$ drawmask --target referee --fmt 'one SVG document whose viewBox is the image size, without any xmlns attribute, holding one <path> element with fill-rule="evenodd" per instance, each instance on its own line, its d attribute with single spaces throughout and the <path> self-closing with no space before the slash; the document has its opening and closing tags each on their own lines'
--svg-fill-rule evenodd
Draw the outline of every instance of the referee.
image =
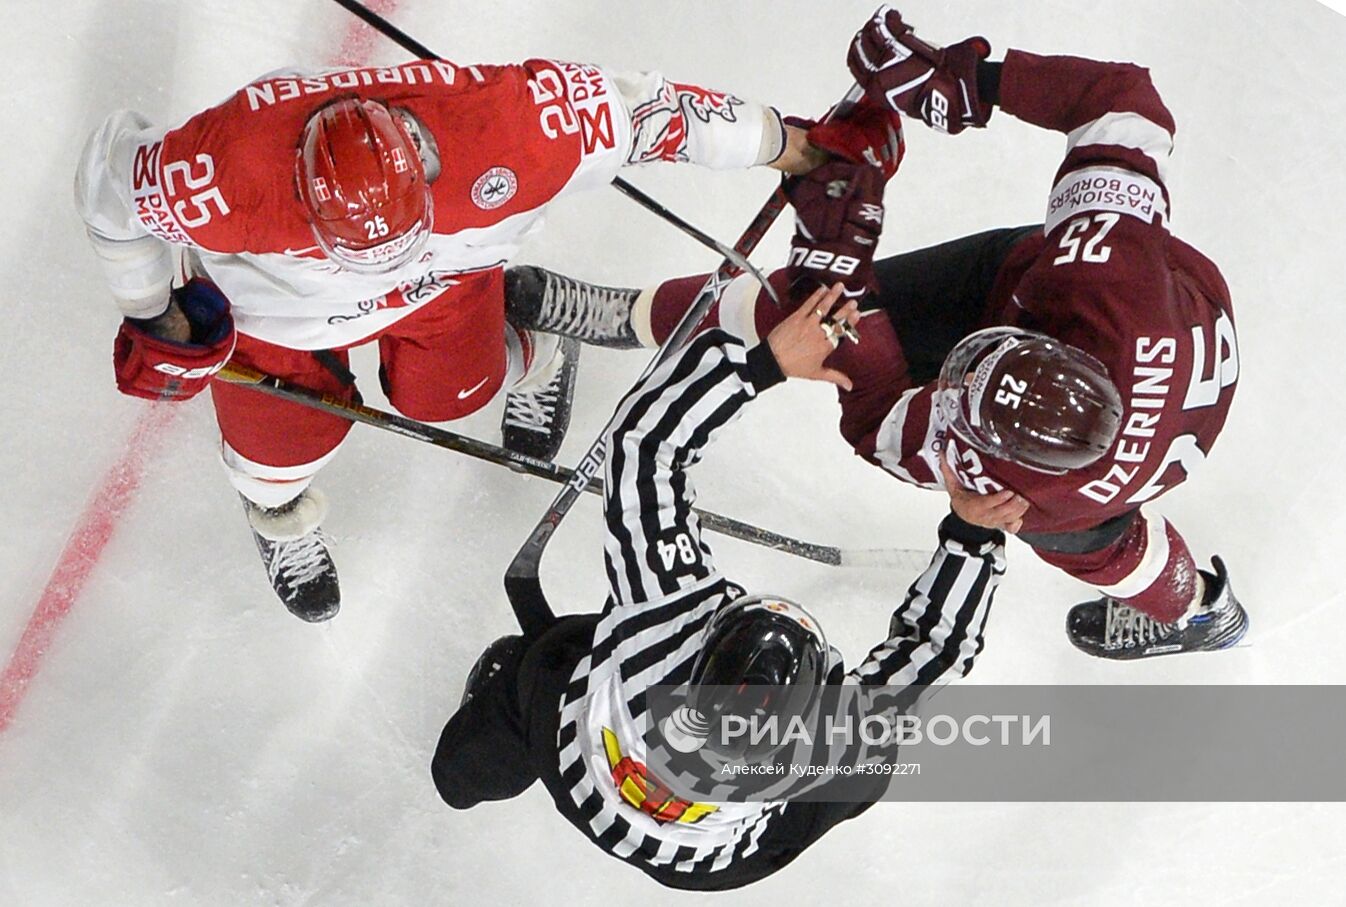
<svg viewBox="0 0 1346 907">
<path fill-rule="evenodd" d="M 983 628 L 1004 563 L 1003 534 L 967 524 L 951 513 L 940 527 L 940 546 L 891 619 L 888 637 L 849 673 L 806 610 L 784 598 L 746 595 L 715 568 L 692 509 L 694 493 L 687 471 L 714 437 L 762 392 L 790 377 L 826 380 L 848 388 L 849 378 L 825 365 L 844 323 L 856 329 L 857 301 L 838 306 L 845 286 L 817 290 L 753 349 L 721 329 L 710 329 L 638 383 L 621 402 L 611 425 L 605 473 L 606 567 L 610 593 L 601 613 L 560 617 L 539 637 L 508 636 L 487 647 L 470 674 L 461 705 L 443 730 L 431 767 L 440 796 L 456 810 L 519 795 L 540 778 L 562 816 L 602 849 L 668 887 L 695 890 L 732 889 L 751 883 L 784 867 L 833 826 L 864 811 L 883 791 L 879 785 L 865 802 L 791 802 L 788 798 L 742 803 L 681 801 L 647 774 L 641 719 L 648 719 L 647 690 L 658 685 L 724 690 L 747 685 L 777 691 L 765 710 L 785 721 L 815 708 L 826 684 L 930 686 L 967 673 L 982 647 Z M 791 256 L 828 238 L 803 227 L 810 217 L 854 228 L 853 212 L 881 201 L 882 185 L 870 167 L 836 161 L 795 182 L 790 191 L 800 225 Z M 810 180 L 827 186 L 828 192 L 807 192 Z"/>
</svg>

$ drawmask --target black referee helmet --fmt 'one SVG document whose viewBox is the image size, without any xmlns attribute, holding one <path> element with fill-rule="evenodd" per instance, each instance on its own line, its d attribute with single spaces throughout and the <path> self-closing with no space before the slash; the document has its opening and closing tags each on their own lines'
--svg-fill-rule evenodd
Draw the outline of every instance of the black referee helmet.
<svg viewBox="0 0 1346 907">
<path fill-rule="evenodd" d="M 735 715 L 757 729 L 774 719 L 777 734 L 740 733 L 725 741 L 725 735 L 711 732 L 704 747 L 729 760 L 762 761 L 780 748 L 786 728 L 794 718 L 810 719 L 817 706 L 826 677 L 829 648 L 819 623 L 798 604 L 775 596 L 748 596 L 718 610 L 706 628 L 706 640 L 694 666 L 687 704 L 701 713 L 710 727 L 718 727 L 724 718 Z"/>
</svg>

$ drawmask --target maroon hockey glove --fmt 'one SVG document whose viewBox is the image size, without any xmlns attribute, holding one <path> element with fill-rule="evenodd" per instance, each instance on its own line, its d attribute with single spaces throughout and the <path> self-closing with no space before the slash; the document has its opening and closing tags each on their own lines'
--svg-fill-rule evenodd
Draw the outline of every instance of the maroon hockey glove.
<svg viewBox="0 0 1346 907">
<path fill-rule="evenodd" d="M 820 287 L 840 282 L 845 286 L 844 298 L 859 299 L 876 286 L 873 269 L 873 259 L 883 222 L 883 176 L 880 170 L 869 165 L 833 160 L 800 177 L 788 179 L 785 184 L 786 193 L 796 213 L 796 230 L 790 251 L 788 273 L 792 295 L 797 301 Z"/>
<path fill-rule="evenodd" d="M 932 128 L 952 135 L 971 127 L 985 127 L 994 108 L 979 98 L 977 80 L 977 63 L 991 54 L 990 44 L 982 37 L 972 37 L 942 50 L 919 39 L 896 11 L 883 5 L 854 37 L 848 57 L 848 66 L 857 82 L 875 102 L 920 119 Z"/>
<path fill-rule="evenodd" d="M 180 308 L 191 328 L 190 342 L 175 342 L 151 333 L 149 320 L 124 319 L 114 343 L 114 365 L 118 390 L 125 394 L 153 400 L 185 400 L 194 396 L 206 387 L 211 376 L 220 370 L 232 355 L 236 338 L 229 302 L 214 284 L 197 277 L 172 293 L 172 303 Z"/>
<path fill-rule="evenodd" d="M 905 152 L 901 121 L 897 114 L 863 96 L 853 109 L 843 116 L 832 114 L 821 123 L 796 117 L 786 117 L 784 123 L 807 130 L 808 143 L 833 155 L 855 163 L 868 163 L 881 169 L 885 182 L 896 173 Z"/>
</svg>

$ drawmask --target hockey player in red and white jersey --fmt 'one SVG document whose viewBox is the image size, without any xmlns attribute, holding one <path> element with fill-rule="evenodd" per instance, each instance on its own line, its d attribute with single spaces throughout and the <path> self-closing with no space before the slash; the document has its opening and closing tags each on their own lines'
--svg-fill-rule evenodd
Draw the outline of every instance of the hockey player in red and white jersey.
<svg viewBox="0 0 1346 907">
<path fill-rule="evenodd" d="M 502 266 L 541 224 L 546 204 L 563 194 L 608 183 L 623 166 L 655 161 L 690 162 L 723 169 L 763 165 L 801 173 L 823 159 L 773 109 L 653 74 L 619 74 L 588 65 L 538 60 L 507 66 L 461 66 L 437 59 L 391 67 L 267 75 L 171 129 L 129 111 L 113 113 L 86 143 L 76 181 L 77 206 L 124 320 L 116 340 L 115 367 L 119 390 L 149 399 L 182 400 L 197 394 L 228 360 L 346 400 L 357 398 L 346 350 L 378 341 L 382 386 L 394 406 L 409 417 L 436 422 L 465 417 L 507 392 L 503 429 L 507 446 L 535 455 L 552 457 L 565 430 L 578 344 L 506 324 Z M 242 497 L 272 584 L 289 609 L 310 622 L 330 618 L 340 605 L 336 573 L 319 529 L 327 504 L 309 483 L 345 439 L 349 422 L 219 381 L 211 386 L 228 475 Z"/>
<path fill-rule="evenodd" d="M 1052 183 L 1045 225 L 987 232 L 874 263 L 876 290 L 861 307 L 875 312 L 859 324 L 860 343 L 843 344 L 828 364 L 851 375 L 855 388 L 840 394 L 842 433 L 858 454 L 913 485 L 950 490 L 956 511 L 969 520 L 1015 532 L 1045 560 L 1103 591 L 1105 598 L 1072 608 L 1066 630 L 1077 648 L 1105 658 L 1132 658 L 1231 646 L 1244 634 L 1247 620 L 1218 557 L 1211 572 L 1199 570 L 1184 539 L 1163 517 L 1140 509 L 1182 481 L 1206 457 L 1224 424 L 1239 374 L 1238 350 L 1228 289 L 1214 264 L 1169 232 L 1166 173 L 1175 124 L 1143 68 L 1010 51 L 1002 63 L 989 62 L 990 46 L 979 37 L 940 50 L 919 39 L 896 11 L 882 7 L 856 36 L 848 63 L 870 99 L 949 134 L 986 126 L 995 106 L 1029 123 L 1067 134 L 1067 151 Z M 591 287 L 610 306 L 630 308 L 634 331 L 650 343 L 665 337 L 704 280 L 699 276 L 670 281 L 639 295 Z M 754 281 L 740 277 L 709 320 L 751 341 L 765 335 L 781 316 Z M 842 233 L 796 264 L 832 280 L 863 258 Z"/>
</svg>

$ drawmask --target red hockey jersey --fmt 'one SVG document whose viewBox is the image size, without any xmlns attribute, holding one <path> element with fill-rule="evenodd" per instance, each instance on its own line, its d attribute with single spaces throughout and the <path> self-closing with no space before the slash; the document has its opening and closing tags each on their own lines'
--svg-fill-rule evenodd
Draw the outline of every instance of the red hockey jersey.
<svg viewBox="0 0 1346 907">
<path fill-rule="evenodd" d="M 319 73 L 281 73 L 261 78 L 173 129 L 156 128 L 129 112 L 114 114 L 86 145 L 77 182 L 77 200 L 114 293 L 128 316 L 145 317 L 163 310 L 172 269 L 170 250 L 190 250 L 232 301 L 239 331 L 282 346 L 307 349 L 344 347 L 372 336 L 454 285 L 456 275 L 502 265 L 541 224 L 545 205 L 566 192 L 608 184 L 622 166 L 654 160 L 690 161 L 727 169 L 757 164 L 774 111 L 723 94 L 666 80 L 656 74 L 616 75 L 588 65 L 532 59 L 521 65 L 460 67 L 441 60 Z M 312 112 L 340 96 L 369 97 L 410 112 L 436 144 L 441 171 L 431 184 L 435 212 L 434 232 L 420 257 L 389 274 L 368 275 L 344 271 L 319 252 L 296 191 L 296 144 Z"/>
</svg>

